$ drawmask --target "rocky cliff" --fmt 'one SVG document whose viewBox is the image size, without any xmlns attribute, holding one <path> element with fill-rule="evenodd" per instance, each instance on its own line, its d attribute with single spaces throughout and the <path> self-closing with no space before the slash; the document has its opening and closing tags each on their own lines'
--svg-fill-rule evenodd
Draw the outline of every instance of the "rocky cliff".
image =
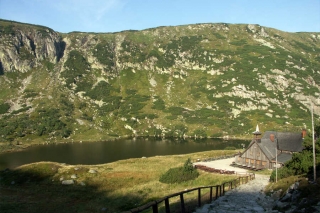
<svg viewBox="0 0 320 213">
<path fill-rule="evenodd" d="M 72 140 L 99 140 L 114 136 L 134 135 L 186 137 L 190 136 L 203 137 L 209 136 L 216 137 L 250 137 L 253 127 L 258 123 L 263 131 L 272 129 L 292 131 L 299 131 L 303 128 L 310 128 L 310 107 L 312 102 L 317 119 L 320 113 L 320 33 L 289 33 L 257 25 L 205 24 L 153 28 L 140 31 L 126 31 L 115 33 L 86 33 L 76 32 L 62 34 L 45 27 L 0 20 L 0 82 L 3 88 L 0 97 L 0 141 L 23 140 L 43 140 L 47 141 Z"/>
</svg>

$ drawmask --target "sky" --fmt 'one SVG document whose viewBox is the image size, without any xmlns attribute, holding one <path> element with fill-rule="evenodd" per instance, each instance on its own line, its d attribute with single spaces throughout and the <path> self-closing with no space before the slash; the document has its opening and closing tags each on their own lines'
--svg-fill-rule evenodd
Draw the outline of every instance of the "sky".
<svg viewBox="0 0 320 213">
<path fill-rule="evenodd" d="M 201 23 L 258 24 L 262 26 L 274 28 L 284 31 L 291 32 L 320 32 L 320 0 L 0 0 L 0 18 L 3 19 L 45 26 L 59 32 L 66 33 L 74 31 L 89 32 L 117 32 L 125 30 L 140 30 L 162 26 L 172 26 Z"/>
</svg>

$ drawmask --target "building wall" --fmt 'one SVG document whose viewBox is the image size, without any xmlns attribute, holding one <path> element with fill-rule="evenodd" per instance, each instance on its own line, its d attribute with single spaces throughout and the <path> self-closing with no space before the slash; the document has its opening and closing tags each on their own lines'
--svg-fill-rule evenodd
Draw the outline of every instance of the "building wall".
<svg viewBox="0 0 320 213">
<path fill-rule="evenodd" d="M 240 156 L 236 156 L 235 162 L 240 165 L 249 167 L 253 168 L 258 169 L 270 168 L 270 163 L 268 159 L 265 154 L 264 154 L 256 143 L 254 143 L 241 155 Z"/>
</svg>

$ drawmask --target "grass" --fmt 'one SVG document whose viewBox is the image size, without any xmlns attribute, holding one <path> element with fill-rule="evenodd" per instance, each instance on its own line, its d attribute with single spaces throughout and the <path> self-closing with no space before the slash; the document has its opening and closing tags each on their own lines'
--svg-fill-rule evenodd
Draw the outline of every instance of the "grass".
<svg viewBox="0 0 320 213">
<path fill-rule="evenodd" d="M 223 151 L 210 151 L 184 155 L 164 156 L 159 156 L 148 158 L 129 159 L 101 165 L 93 165 L 89 166 L 81 165 L 67 165 L 50 162 L 43 162 L 21 166 L 13 170 L 2 171 L 0 174 L 0 209 L 4 212 L 47 212 L 98 212 L 105 208 L 107 212 L 121 212 L 141 205 L 173 193 L 200 186 L 213 185 L 217 185 L 235 178 L 235 176 L 229 175 L 212 174 L 199 171 L 200 175 L 197 179 L 179 184 L 166 184 L 159 182 L 159 177 L 169 169 L 174 167 L 183 166 L 184 162 L 190 157 L 193 162 L 197 159 L 233 154 L 235 150 L 227 150 Z M 61 177 L 65 180 L 70 179 L 73 174 L 77 174 L 77 178 L 74 185 L 61 185 Z M 88 172 L 91 169 L 97 170 L 97 174 L 92 174 Z M 195 197 L 197 194 L 190 194 L 189 197 Z"/>
</svg>

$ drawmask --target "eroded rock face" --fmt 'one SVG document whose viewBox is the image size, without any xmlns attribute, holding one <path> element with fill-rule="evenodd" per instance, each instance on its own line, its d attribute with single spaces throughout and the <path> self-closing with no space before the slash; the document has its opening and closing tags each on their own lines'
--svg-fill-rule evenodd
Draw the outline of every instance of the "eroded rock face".
<svg viewBox="0 0 320 213">
<path fill-rule="evenodd" d="M 61 37 L 58 33 L 48 29 L 44 30 L 39 30 L 30 28 L 26 30 L 15 30 L 10 34 L 3 34 L 0 38 L 0 56 L 1 66 L 2 72 L 9 72 L 16 71 L 25 72 L 36 66 L 39 62 L 43 60 L 47 60 L 50 62 L 55 63 L 60 60 L 64 53 L 65 45 Z"/>
<path fill-rule="evenodd" d="M 320 33 L 289 33 L 257 25 L 207 24 L 199 24 L 170 27 L 161 27 L 139 31 L 128 31 L 113 33 L 84 33 L 76 32 L 61 34 L 45 27 L 0 21 L 0 84 L 7 88 L 2 94 L 10 94 L 0 100 L 0 104 L 11 105 L 7 114 L 18 110 L 22 114 L 33 114 L 41 107 L 38 102 L 71 106 L 75 103 L 74 107 L 60 108 L 61 115 L 68 114 L 73 121 L 73 135 L 80 129 L 93 128 L 102 133 L 121 135 L 151 135 L 164 136 L 168 134 L 178 134 L 172 121 L 188 126 L 188 133 L 180 135 L 195 135 L 194 130 L 205 129 L 207 135 L 211 135 L 214 128 L 215 135 L 226 134 L 238 134 L 251 135 L 250 119 L 264 119 L 267 125 L 290 124 L 289 128 L 304 125 L 309 114 L 310 102 L 314 103 L 314 114 L 320 115 L 319 53 L 320 45 Z M 222 130 L 229 127 L 231 133 Z M 124 109 L 132 111 L 130 115 Z M 136 101 L 137 97 L 144 101 Z M 121 114 L 118 120 L 114 118 Z"/>
</svg>

